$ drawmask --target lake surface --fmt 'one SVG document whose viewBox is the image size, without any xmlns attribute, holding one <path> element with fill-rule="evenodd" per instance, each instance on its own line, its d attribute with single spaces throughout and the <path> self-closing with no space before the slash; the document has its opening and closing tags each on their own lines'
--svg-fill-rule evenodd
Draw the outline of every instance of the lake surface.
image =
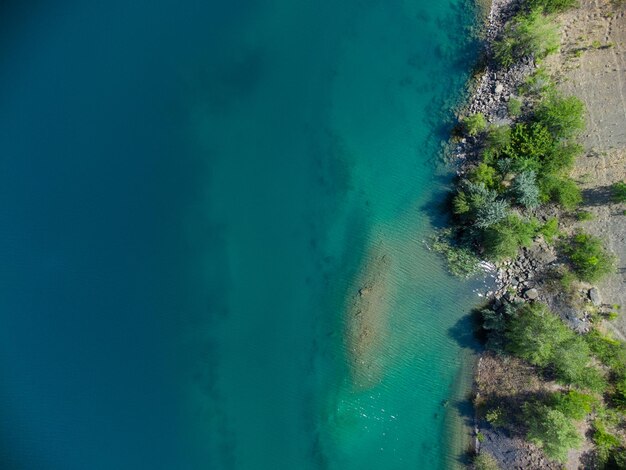
<svg viewBox="0 0 626 470">
<path fill-rule="evenodd" d="M 467 313 L 473 302 L 471 285 L 451 278 L 425 243 L 441 220 L 438 212 L 450 177 L 437 168 L 440 145 L 449 132 L 450 107 L 460 99 L 477 49 L 468 34 L 476 15 L 467 0 L 346 0 L 338 3 L 291 0 L 67 1 L 2 2 L 0 11 L 0 467 L 4 469 L 361 469 L 452 468 L 465 444 L 458 407 L 467 390 L 472 342 Z M 366 335 L 353 335 L 351 320 L 362 314 L 353 309 L 367 280 L 374 279 Z M 350 334 L 360 342 L 355 354 Z"/>
</svg>

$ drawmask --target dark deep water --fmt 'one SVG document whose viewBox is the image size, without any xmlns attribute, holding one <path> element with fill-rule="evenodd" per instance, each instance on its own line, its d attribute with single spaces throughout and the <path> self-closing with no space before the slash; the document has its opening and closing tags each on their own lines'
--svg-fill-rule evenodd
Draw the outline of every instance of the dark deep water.
<svg viewBox="0 0 626 470">
<path fill-rule="evenodd" d="M 463 0 L 351 0 L 313 3 L 300 0 L 181 0 L 0 2 L 0 469 L 359 469 L 450 468 L 462 443 L 453 406 L 441 406 L 464 391 L 463 359 L 470 346 L 457 335 L 471 301 L 469 286 L 449 277 L 422 242 L 432 231 L 433 201 L 442 195 L 435 164 L 448 107 L 459 98 L 475 55 L 467 29 L 475 21 L 471 4 Z M 386 331 L 380 355 L 380 382 L 364 391 L 350 386 L 343 331 L 346 299 L 373 250 L 383 250 L 392 260 L 381 321 Z"/>
</svg>

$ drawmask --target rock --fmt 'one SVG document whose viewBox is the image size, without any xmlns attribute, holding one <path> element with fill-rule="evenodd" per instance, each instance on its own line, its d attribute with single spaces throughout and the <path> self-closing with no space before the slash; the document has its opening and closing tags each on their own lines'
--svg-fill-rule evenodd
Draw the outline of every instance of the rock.
<svg viewBox="0 0 626 470">
<path fill-rule="evenodd" d="M 362 297 L 368 295 L 370 293 L 370 289 L 366 287 L 359 289 L 358 293 L 360 294 L 358 295 Z"/>
<path fill-rule="evenodd" d="M 601 298 L 597 288 L 594 287 L 589 290 L 588 293 L 589 298 L 594 306 L 600 306 L 601 304 Z"/>
<path fill-rule="evenodd" d="M 498 95 L 502 93 L 504 89 L 504 86 L 500 83 L 496 83 L 495 88 L 495 94 L 499 94 Z"/>
<path fill-rule="evenodd" d="M 533 288 L 531 288 L 524 291 L 524 293 L 525 297 L 530 300 L 536 300 L 538 297 L 538 293 L 537 289 Z"/>
</svg>

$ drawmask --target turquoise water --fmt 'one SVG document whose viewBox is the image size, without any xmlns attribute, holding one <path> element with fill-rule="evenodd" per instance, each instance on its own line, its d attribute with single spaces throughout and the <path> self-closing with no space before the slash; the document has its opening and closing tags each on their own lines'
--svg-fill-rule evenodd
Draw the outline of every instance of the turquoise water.
<svg viewBox="0 0 626 470">
<path fill-rule="evenodd" d="M 438 146 L 447 133 L 448 108 L 459 98 L 475 55 L 468 33 L 475 16 L 466 0 L 349 0 L 339 3 L 289 0 L 69 2 L 4 3 L 0 10 L 0 225 L 2 229 L 0 283 L 0 457 L 2 468 L 49 469 L 360 469 L 451 468 L 465 444 L 456 412 L 467 378 L 462 368 L 472 346 L 466 314 L 472 302 L 471 286 L 449 277 L 424 242 L 439 222 L 437 211 L 448 176 L 437 171 Z M 356 384 L 349 344 L 351 305 L 363 279 L 382 255 L 386 261 L 378 276 L 368 384 Z"/>
</svg>

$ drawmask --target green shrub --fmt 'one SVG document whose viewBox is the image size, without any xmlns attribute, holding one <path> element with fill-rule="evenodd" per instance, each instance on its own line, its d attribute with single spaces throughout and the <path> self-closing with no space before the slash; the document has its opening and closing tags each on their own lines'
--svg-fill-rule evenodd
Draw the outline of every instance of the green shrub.
<svg viewBox="0 0 626 470">
<path fill-rule="evenodd" d="M 554 139 L 547 127 L 539 123 L 525 124 L 527 123 L 518 123 L 512 128 L 510 142 L 508 146 L 502 152 L 503 156 L 512 159 L 515 168 L 519 170 L 539 170 L 546 155 L 549 155 L 553 150 L 555 146 Z"/>
<path fill-rule="evenodd" d="M 481 453 L 475 456 L 473 462 L 473 466 L 474 470 L 500 470 L 496 460 L 492 455 L 485 452 L 481 452 Z"/>
<path fill-rule="evenodd" d="M 576 216 L 577 220 L 582 221 L 589 221 L 594 219 L 594 215 L 592 212 L 586 211 L 580 211 L 576 213 Z"/>
<path fill-rule="evenodd" d="M 559 236 L 558 224 L 558 220 L 556 217 L 552 217 L 545 222 L 538 231 L 544 236 L 544 238 L 548 243 L 552 243 L 555 238 Z"/>
<path fill-rule="evenodd" d="M 498 199 L 488 204 L 483 205 L 476 211 L 475 226 L 482 229 L 488 228 L 496 224 L 507 217 L 509 210 L 508 202 L 502 199 Z"/>
<path fill-rule="evenodd" d="M 503 410 L 499 406 L 486 412 L 485 418 L 492 426 L 496 427 L 503 426 L 506 422 Z"/>
<path fill-rule="evenodd" d="M 585 125 L 584 116 L 584 105 L 581 100 L 574 96 L 563 97 L 555 93 L 551 94 L 540 103 L 535 113 L 534 119 L 548 129 L 554 137 L 558 139 L 571 137 L 583 129 Z"/>
<path fill-rule="evenodd" d="M 622 375 L 626 374 L 626 345 L 618 340 L 609 337 L 601 333 L 597 330 L 593 329 L 583 337 L 589 346 L 592 353 L 605 365 L 611 369 L 614 374 Z"/>
<path fill-rule="evenodd" d="M 532 304 L 524 304 L 518 311 L 517 315 L 511 319 L 506 335 L 508 341 L 507 349 L 510 353 L 523 359 L 534 365 L 544 367 L 551 363 L 559 345 L 572 338 L 574 334 L 568 327 L 543 304 L 536 303 Z"/>
<path fill-rule="evenodd" d="M 619 182 L 612 184 L 611 189 L 613 200 L 617 202 L 626 202 L 626 182 Z"/>
<path fill-rule="evenodd" d="M 579 206 L 582 201 L 582 194 L 580 189 L 576 183 L 570 178 L 562 178 L 558 177 L 548 176 L 541 179 L 539 184 L 540 190 L 540 199 L 543 201 L 552 201 L 560 205 L 567 210 L 572 210 Z"/>
<path fill-rule="evenodd" d="M 595 282 L 615 271 L 615 260 L 614 256 L 607 252 L 603 245 L 602 241 L 596 237 L 582 232 L 575 235 L 564 248 L 565 253 L 567 254 L 574 270 L 580 280 L 587 282 Z"/>
<path fill-rule="evenodd" d="M 511 97 L 508 102 L 507 104 L 507 108 L 509 115 L 513 117 L 517 117 L 521 115 L 522 111 L 522 101 L 516 98 L 512 97 Z"/>
<path fill-rule="evenodd" d="M 570 449 L 579 447 L 582 441 L 582 439 L 571 420 L 566 417 L 561 411 L 539 403 L 526 403 L 524 406 L 524 417 L 528 425 L 528 429 L 527 436 L 528 440 L 543 448 L 547 456 L 558 461 L 563 462 L 567 461 L 567 454 Z"/>
<path fill-rule="evenodd" d="M 545 95 L 556 92 L 556 87 L 554 82 L 545 68 L 539 68 L 534 73 L 527 77 L 524 83 L 521 87 L 521 92 L 533 95 Z"/>
<path fill-rule="evenodd" d="M 506 125 L 496 126 L 489 128 L 485 142 L 485 147 L 482 154 L 482 159 L 484 163 L 492 165 L 499 159 L 504 149 L 510 144 L 511 132 L 510 126 Z"/>
<path fill-rule="evenodd" d="M 539 204 L 539 189 L 537 185 L 535 172 L 532 170 L 528 170 L 517 175 L 514 180 L 511 186 L 511 192 L 516 201 L 521 205 L 527 208 L 536 208 Z"/>
<path fill-rule="evenodd" d="M 489 227 L 483 234 L 482 244 L 485 250 L 485 254 L 487 258 L 495 261 L 499 261 L 503 259 L 512 258 L 516 256 L 520 246 L 530 246 L 539 229 L 539 225 L 536 220 L 525 221 L 518 216 L 511 214 L 500 222 Z"/>
<path fill-rule="evenodd" d="M 476 113 L 478 114 L 471 115 L 464 118 L 463 121 L 464 128 L 469 136 L 475 136 L 479 134 L 485 130 L 487 126 L 487 122 L 484 115 L 481 113 Z"/>
<path fill-rule="evenodd" d="M 468 179 L 474 183 L 479 184 L 483 184 L 486 188 L 494 190 L 499 186 L 500 182 L 498 178 L 498 173 L 496 169 L 484 162 L 482 162 L 476 167 L 472 170 L 468 177 Z"/>
<path fill-rule="evenodd" d="M 583 147 L 579 144 L 566 141 L 555 145 L 550 152 L 545 155 L 541 163 L 542 169 L 542 173 L 548 175 L 566 171 L 572 168 L 576 159 L 583 152 Z"/>
<path fill-rule="evenodd" d="M 555 346 L 551 363 L 558 381 L 568 384 L 573 384 L 583 388 L 598 392 L 602 392 L 606 387 L 606 383 L 602 375 L 598 369 L 589 366 L 591 357 L 589 347 L 582 337 L 574 334 L 572 337 L 562 342 Z"/>
<path fill-rule="evenodd" d="M 432 242 L 433 249 L 444 256 L 447 262 L 447 266 L 450 272 L 456 276 L 463 278 L 468 278 L 480 271 L 480 260 L 472 250 L 465 246 L 461 246 L 454 242 L 451 230 L 443 230 L 435 236 Z"/>
<path fill-rule="evenodd" d="M 607 463 L 612 453 L 622 445 L 618 438 L 607 431 L 605 425 L 600 420 L 596 419 L 593 424 L 593 440 L 596 447 L 596 452 L 601 463 Z"/>
<path fill-rule="evenodd" d="M 574 390 L 567 392 L 557 392 L 552 395 L 549 401 L 551 407 L 560 411 L 568 418 L 577 420 L 581 420 L 587 416 L 592 410 L 597 401 L 593 396 Z"/>
<path fill-rule="evenodd" d="M 578 0 L 527 0 L 527 4 L 530 9 L 542 8 L 544 12 L 549 13 L 557 13 L 565 11 L 574 7 L 578 6 Z"/>
<path fill-rule="evenodd" d="M 522 57 L 531 56 L 537 59 L 541 59 L 558 50 L 560 43 L 559 30 L 552 17 L 547 17 L 542 14 L 540 9 L 536 9 L 524 14 L 519 14 L 507 24 L 503 37 L 494 43 L 494 51 L 496 59 L 502 66 L 507 67 Z"/>
</svg>

